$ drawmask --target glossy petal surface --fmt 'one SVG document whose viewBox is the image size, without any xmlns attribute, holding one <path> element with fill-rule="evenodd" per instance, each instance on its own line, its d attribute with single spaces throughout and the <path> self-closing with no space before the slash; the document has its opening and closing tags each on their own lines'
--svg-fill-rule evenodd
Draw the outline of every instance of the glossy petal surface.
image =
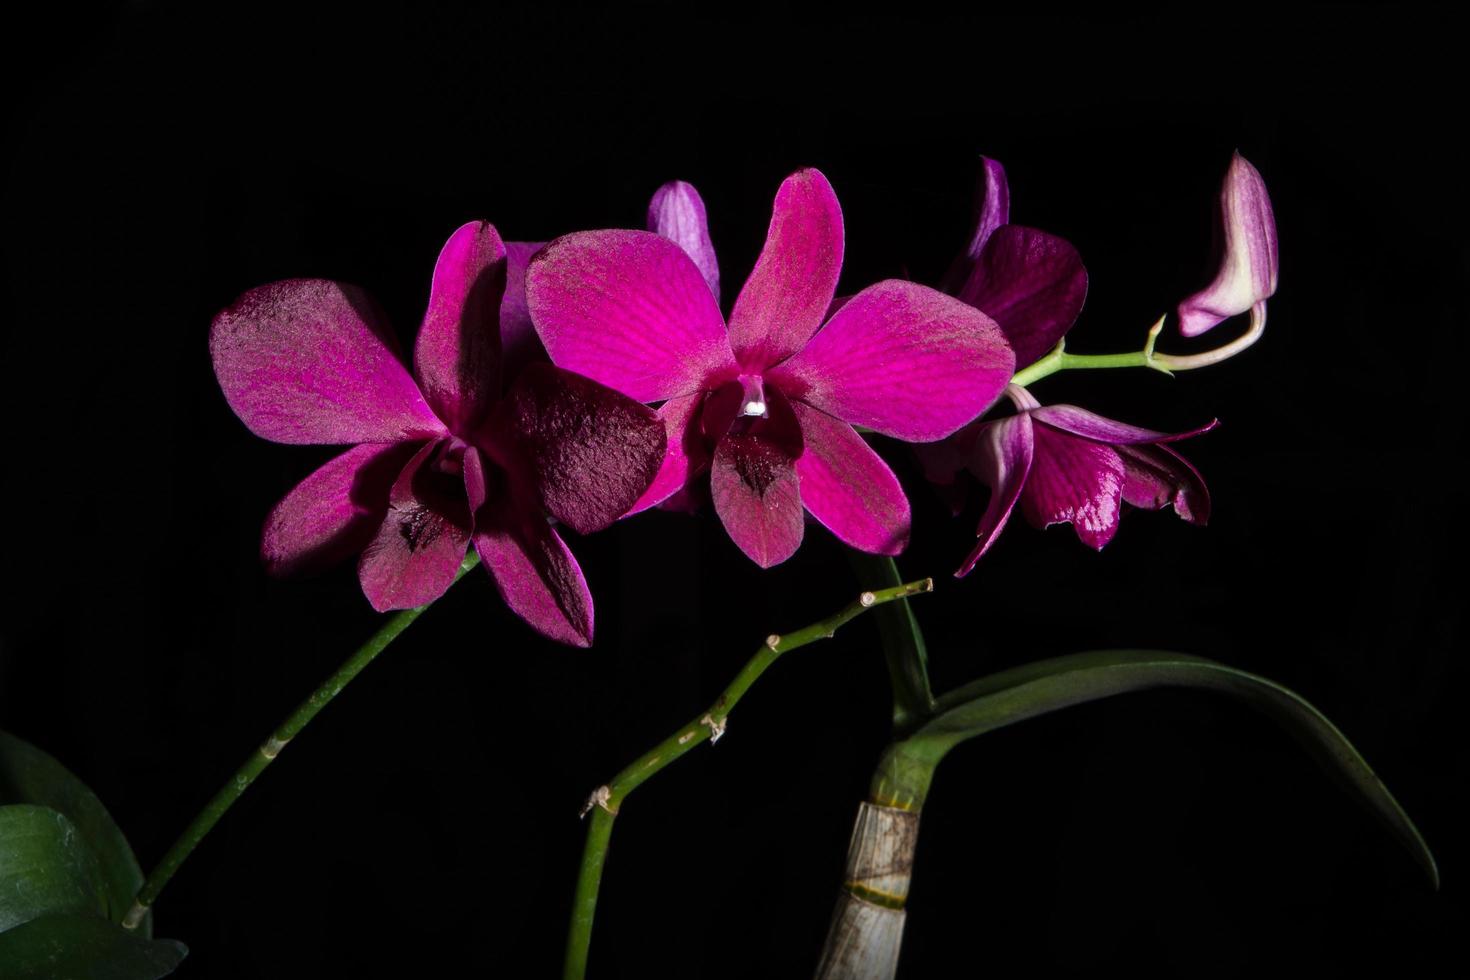
<svg viewBox="0 0 1470 980">
<path fill-rule="evenodd" d="M 801 400 L 853 425 L 863 425 L 906 441 L 934 441 L 948 436 L 992 405 L 1014 373 L 1014 357 L 997 324 L 981 311 L 927 287 L 895 279 L 869 287 L 852 298 L 800 352 L 766 375 L 790 397 Z"/>
<path fill-rule="evenodd" d="M 1173 442 L 1208 432 L 1218 425 L 1217 419 L 1193 430 L 1173 434 L 1140 428 L 1112 420 L 1073 405 L 1057 404 L 1036 407 L 1031 411 L 1035 420 L 1074 435 L 1114 445 L 1130 445 Z"/>
<path fill-rule="evenodd" d="M 1125 466 L 1124 500 L 1131 505 L 1148 509 L 1159 509 L 1170 504 L 1180 517 L 1189 522 L 1202 525 L 1208 522 L 1211 503 L 1208 491 L 1200 474 L 1185 458 L 1167 446 L 1144 446 L 1118 446 L 1118 451 Z"/>
<path fill-rule="evenodd" d="M 404 468 L 391 490 L 388 510 L 378 531 L 359 561 L 359 580 L 372 607 L 379 612 L 416 607 L 439 598 L 452 583 L 469 544 L 471 532 L 470 511 L 464 490 L 463 477 L 445 439 L 425 445 Z"/>
<path fill-rule="evenodd" d="M 397 354 L 381 315 L 363 290 L 324 280 L 285 280 L 252 289 L 215 317 L 210 334 L 210 350 L 217 378 L 230 406 L 254 434 L 278 442 L 300 444 L 341 444 L 396 441 L 434 436 L 444 431 Z"/>
<path fill-rule="evenodd" d="M 843 257 L 844 235 L 840 205 L 826 177 L 814 169 L 803 170 L 789 176 L 777 192 L 764 249 L 734 304 L 730 319 L 730 342 L 743 369 L 758 372 L 799 350 L 822 324 L 835 294 Z"/>
<path fill-rule="evenodd" d="M 1276 289 L 1279 264 L 1278 241 L 1273 212 L 1264 182 L 1259 172 L 1237 152 L 1221 188 L 1220 211 L 1224 245 L 1221 265 L 1214 280 L 1205 289 L 1181 301 L 1178 310 L 1180 332 L 1187 337 L 1201 334 L 1229 317 L 1247 312 L 1255 305 L 1273 295 Z"/>
<path fill-rule="evenodd" d="M 956 578 L 968 574 L 997 538 L 1005 526 L 1022 492 L 1032 468 L 1034 455 L 1034 426 L 1029 415 L 1023 412 L 1014 416 L 986 424 L 976 439 L 973 468 L 991 489 L 990 499 L 977 527 L 975 544 L 957 572 Z"/>
<path fill-rule="evenodd" d="M 1025 481 L 1021 497 L 1023 512 L 1034 527 L 1043 528 L 1055 523 L 1070 522 L 1080 539 L 1092 548 L 1101 549 L 1112 537 L 1117 527 L 1121 509 L 1124 467 L 1118 452 L 1110 447 L 1062 433 L 1043 425 L 1033 425 L 1034 453 L 1029 477 Z"/>
<path fill-rule="evenodd" d="M 981 171 L 976 192 L 974 228 L 967 249 L 956 258 L 941 284 L 942 291 L 954 295 L 969 278 L 973 267 L 991 236 L 997 229 L 1009 222 L 1010 201 L 1008 183 L 1004 169 L 1000 162 L 981 155 Z"/>
<path fill-rule="evenodd" d="M 690 257 L 701 272 L 717 302 L 720 296 L 720 276 L 717 258 L 708 230 L 706 210 L 703 200 L 693 185 L 683 181 L 672 181 L 659 188 L 650 201 L 647 216 L 647 229 L 678 244 Z"/>
<path fill-rule="evenodd" d="M 1027 366 L 1051 350 L 1076 321 L 1086 298 L 1087 274 L 1077 250 L 1062 238 L 1018 225 L 1005 225 L 994 232 L 971 268 L 969 276 L 957 293 L 958 297 L 995 319 L 1015 350 L 1017 367 Z"/>
<path fill-rule="evenodd" d="M 891 469 L 850 425 L 797 401 L 792 407 L 802 428 L 804 451 L 796 463 L 802 505 L 819 521 L 847 544 L 870 553 L 897 555 L 908 544 L 911 522 L 909 503 Z"/>
<path fill-rule="evenodd" d="M 692 393 L 713 375 L 736 372 L 718 305 L 696 265 L 678 245 L 650 232 L 612 230 L 572 234 L 551 242 L 533 260 L 527 272 L 527 303 L 540 336 L 554 364 L 605 384 L 643 403 Z"/>
<path fill-rule="evenodd" d="M 456 433 L 465 433 L 478 424 L 498 397 L 501 360 L 500 307 L 506 284 L 506 249 L 493 225 L 488 222 L 470 222 L 458 228 L 444 245 L 435 266 L 428 306 L 415 344 L 415 368 L 421 390 L 440 418 Z"/>
</svg>

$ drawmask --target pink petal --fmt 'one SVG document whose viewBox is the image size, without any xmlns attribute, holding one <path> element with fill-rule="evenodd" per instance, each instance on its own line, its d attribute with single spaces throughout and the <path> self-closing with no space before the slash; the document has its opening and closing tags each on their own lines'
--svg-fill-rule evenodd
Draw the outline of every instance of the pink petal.
<svg viewBox="0 0 1470 980">
<path fill-rule="evenodd" d="M 1218 419 L 1192 430 L 1173 434 L 1140 428 L 1111 420 L 1076 406 L 1064 404 L 1035 407 L 1031 413 L 1035 420 L 1076 436 L 1114 445 L 1130 445 L 1173 442 L 1207 432 L 1218 426 Z"/>
<path fill-rule="evenodd" d="M 803 511 L 795 463 L 803 451 L 801 428 L 789 402 L 778 392 L 771 391 L 768 418 L 737 417 L 729 432 L 717 443 L 711 466 L 711 493 L 715 509 L 735 544 L 762 567 L 770 567 L 783 561 L 798 549 L 803 535 Z"/>
<path fill-rule="evenodd" d="M 361 289 L 324 280 L 286 280 L 251 289 L 214 318 L 209 339 L 215 372 L 229 405 L 253 433 L 273 441 L 297 444 L 343 444 L 367 442 L 393 442 L 431 437 L 445 432 L 399 358 L 381 313 Z"/>
<path fill-rule="evenodd" d="M 1211 506 L 1209 493 L 1200 474 L 1186 459 L 1167 446 L 1145 446 L 1118 446 L 1125 469 L 1123 499 L 1132 506 L 1157 510 L 1169 504 L 1182 519 L 1202 526 L 1208 522 Z"/>
<path fill-rule="evenodd" d="M 1087 272 L 1074 246 L 1059 237 L 1017 225 L 1006 225 L 996 230 L 971 268 L 970 275 L 956 295 L 964 301 L 984 311 L 997 322 L 1014 349 L 1017 367 L 1029 365 L 1050 351 L 1077 320 L 1087 295 Z"/>
<path fill-rule="evenodd" d="M 593 601 L 580 567 L 558 534 L 537 511 L 529 489 L 511 483 L 497 488 L 495 497 L 486 503 L 487 484 L 480 458 L 473 450 L 466 454 L 466 482 L 476 512 L 475 546 L 507 606 L 538 632 L 554 640 L 578 647 L 590 647 L 593 637 Z"/>
<path fill-rule="evenodd" d="M 1021 500 L 1023 511 L 1034 527 L 1043 528 L 1055 523 L 1070 522 L 1083 543 L 1099 550 L 1111 539 L 1117 528 L 1125 473 L 1123 463 L 1117 451 L 1108 446 L 1071 436 L 1045 426 L 1033 426 L 1034 452 L 1030 473 L 1023 488 Z"/>
<path fill-rule="evenodd" d="M 778 191 L 764 249 L 734 304 L 730 320 L 730 342 L 743 369 L 756 373 L 801 349 L 821 325 L 835 294 L 843 257 L 844 236 L 841 209 L 828 180 L 816 169 L 807 169 L 788 176 Z"/>
<path fill-rule="evenodd" d="M 1279 261 L 1277 232 L 1273 212 L 1264 182 L 1257 170 L 1237 152 L 1234 156 L 1221 191 L 1220 210 L 1224 247 L 1220 267 L 1214 280 L 1203 290 L 1183 300 L 1178 307 L 1180 333 L 1186 336 L 1198 336 L 1227 318 L 1244 313 L 1274 294 L 1277 284 Z"/>
<path fill-rule="evenodd" d="M 995 230 L 1009 222 L 1009 188 L 1004 168 L 998 161 L 981 156 L 981 171 L 975 200 L 975 224 L 968 247 L 953 262 L 941 285 L 944 292 L 954 295 L 970 276 L 970 271 L 978 260 L 985 245 Z"/>
<path fill-rule="evenodd" d="M 512 465 L 525 467 L 521 475 L 536 487 L 544 510 L 581 534 L 603 529 L 628 511 L 651 485 L 665 456 L 666 427 L 653 410 L 599 383 L 545 363 L 529 365 L 511 388 L 495 422 L 514 448 Z"/>
<path fill-rule="evenodd" d="M 413 443 L 371 444 L 360 445 L 329 461 L 299 483 L 274 508 L 264 524 L 260 554 L 269 574 L 281 576 L 316 571 L 359 552 L 373 539 L 387 512 L 391 486 L 419 446 Z"/>
<path fill-rule="evenodd" d="M 548 359 L 531 319 L 526 299 L 525 282 L 527 267 L 532 256 L 543 247 L 545 243 L 506 242 L 506 285 L 500 308 L 501 363 L 502 390 L 515 379 L 526 364 Z"/>
<path fill-rule="evenodd" d="M 695 394 L 671 399 L 658 409 L 658 416 L 664 424 L 666 432 L 666 453 L 659 470 L 651 485 L 627 512 L 629 516 L 664 502 L 679 492 L 696 475 L 709 465 L 710 455 L 699 424 L 699 412 L 707 395 L 703 391 Z"/>
<path fill-rule="evenodd" d="M 446 439 L 426 444 L 405 467 L 391 489 L 388 511 L 379 529 L 359 561 L 359 577 L 364 593 L 378 612 L 417 607 L 438 599 L 453 582 L 470 540 L 472 524 L 460 469 L 461 462 Z"/>
<path fill-rule="evenodd" d="M 684 181 L 672 181 L 659 188 L 652 197 L 647 214 L 647 229 L 676 243 L 689 255 L 701 272 L 717 302 L 721 293 L 718 263 L 708 230 L 705 205 L 694 186 Z"/>
<path fill-rule="evenodd" d="M 1012 351 L 994 321 L 978 310 L 928 287 L 895 279 L 871 286 L 854 296 L 800 352 L 768 373 L 767 378 L 791 396 L 843 420 L 909 441 L 934 441 L 946 437 L 990 407 L 1005 388 L 1015 368 Z"/>
<path fill-rule="evenodd" d="M 735 365 L 718 306 L 696 265 L 677 244 L 649 232 L 611 230 L 576 233 L 552 241 L 533 259 L 527 273 L 527 299 L 537 330 L 553 362 L 622 392 L 638 401 L 649 402 L 692 393 L 713 376 L 735 373 Z"/>
<path fill-rule="evenodd" d="M 1034 427 L 1028 413 L 1022 413 L 986 424 L 980 432 L 976 443 L 972 469 L 991 489 L 990 499 L 977 527 L 976 543 L 955 575 L 960 578 L 969 573 L 998 537 L 1008 520 L 1032 470 L 1035 445 Z"/>
<path fill-rule="evenodd" d="M 457 229 L 446 242 L 436 262 L 427 310 L 415 345 L 415 366 L 420 388 L 441 419 L 455 432 L 464 433 L 475 427 L 498 398 L 501 344 L 499 323 L 501 300 L 506 288 L 506 249 L 493 225 L 488 222 L 470 222 Z"/>
<path fill-rule="evenodd" d="M 910 530 L 910 505 L 890 468 L 847 423 L 839 421 L 798 401 L 792 407 L 801 425 L 805 450 L 796 462 L 801 502 L 812 515 L 845 543 L 869 553 L 897 555 L 907 546 Z"/>
</svg>

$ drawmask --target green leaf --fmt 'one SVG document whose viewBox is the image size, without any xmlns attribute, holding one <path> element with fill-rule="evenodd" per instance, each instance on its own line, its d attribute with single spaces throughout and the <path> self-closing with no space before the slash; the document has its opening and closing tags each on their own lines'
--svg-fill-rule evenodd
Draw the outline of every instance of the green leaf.
<svg viewBox="0 0 1470 980">
<path fill-rule="evenodd" d="M 0 732 L 0 805 L 22 803 L 44 806 L 63 814 L 70 820 L 96 859 L 104 889 L 105 904 L 104 917 L 120 923 L 145 879 L 127 840 L 101 802 L 86 785 L 47 753 L 7 733 Z M 134 930 L 145 937 L 151 936 L 151 914 Z"/>
<path fill-rule="evenodd" d="M 169 940 L 151 940 L 96 917 L 52 912 L 0 934 L 0 975 L 9 980 L 156 980 L 173 972 L 188 953 L 184 944 Z"/>
<path fill-rule="evenodd" d="M 70 820 L 60 813 L 45 807 L 24 804 L 0 807 L 0 933 L 51 911 L 103 914 L 105 898 L 100 887 L 97 863 Z"/>
<path fill-rule="evenodd" d="M 937 715 L 911 736 L 891 746 L 875 776 L 874 795 L 921 805 L 938 762 L 958 743 L 992 730 L 1063 708 L 1132 691 L 1168 686 L 1210 689 L 1241 699 L 1284 727 L 1391 830 L 1438 888 L 1439 878 L 1434 857 L 1411 819 L 1353 746 L 1321 712 L 1296 693 L 1265 678 L 1203 658 L 1170 652 L 1121 650 L 1091 652 L 1047 660 L 991 675 L 939 698 Z"/>
<path fill-rule="evenodd" d="M 927 651 L 922 633 L 908 599 L 882 605 L 873 611 L 890 677 L 894 700 L 893 715 L 894 730 L 900 734 L 910 732 L 933 714 L 934 702 L 927 670 Z M 852 549 L 846 549 L 849 560 L 862 589 L 874 590 L 900 586 L 903 581 L 892 558 L 868 554 Z"/>
</svg>

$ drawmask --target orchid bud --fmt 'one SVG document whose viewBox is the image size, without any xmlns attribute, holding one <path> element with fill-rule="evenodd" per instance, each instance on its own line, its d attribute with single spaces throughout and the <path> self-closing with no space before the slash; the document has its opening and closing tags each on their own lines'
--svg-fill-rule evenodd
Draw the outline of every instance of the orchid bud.
<svg viewBox="0 0 1470 980">
<path fill-rule="evenodd" d="M 1186 336 L 1197 336 L 1230 317 L 1251 311 L 1275 292 L 1279 265 L 1277 233 L 1269 197 L 1259 172 L 1237 152 L 1234 156 L 1221 191 L 1221 213 L 1224 236 L 1224 253 L 1220 268 L 1213 282 L 1203 290 L 1183 300 L 1178 307 L 1180 333 Z"/>
</svg>

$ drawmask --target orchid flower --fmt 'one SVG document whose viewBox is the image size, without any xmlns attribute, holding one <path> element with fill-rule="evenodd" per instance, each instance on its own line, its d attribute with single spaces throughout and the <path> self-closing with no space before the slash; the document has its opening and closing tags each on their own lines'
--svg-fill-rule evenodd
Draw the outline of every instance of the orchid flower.
<svg viewBox="0 0 1470 980">
<path fill-rule="evenodd" d="M 523 261 L 532 245 L 505 245 L 489 222 L 471 222 L 454 231 L 438 258 L 410 375 L 381 313 L 362 289 L 324 280 L 288 280 L 251 289 L 215 318 L 209 343 L 216 373 L 229 405 L 253 433 L 273 441 L 296 444 L 357 444 L 308 476 L 273 509 L 264 528 L 261 552 L 268 569 L 276 575 L 313 567 L 362 551 L 358 575 L 365 595 L 378 612 L 430 603 L 448 589 L 472 541 L 508 607 L 545 636 L 573 645 L 590 646 L 593 634 L 593 602 L 579 565 L 547 516 L 583 534 L 612 524 L 646 491 L 664 455 L 664 429 L 653 411 L 600 384 L 535 359 L 534 339 L 515 287 L 507 295 L 508 254 Z"/>
<path fill-rule="evenodd" d="M 1217 421 L 1187 432 L 1171 434 L 1129 426 L 1067 404 L 1043 406 L 1024 388 L 1010 384 L 1005 391 L 1017 410 L 1013 416 L 968 426 L 944 444 L 947 455 L 933 453 L 923 456 L 927 477 L 942 484 L 953 483 L 959 469 L 968 469 L 991 488 L 991 497 L 977 529 L 977 541 L 955 576 L 967 574 L 1000 534 L 1018 500 L 1028 521 L 1039 529 L 1061 522 L 1071 522 L 1080 540 L 1099 551 L 1116 533 L 1123 503 L 1154 511 L 1170 504 L 1179 516 L 1195 525 L 1208 522 L 1210 501 L 1206 486 L 1194 467 L 1166 444 L 1208 432 Z"/>
<path fill-rule="evenodd" d="M 654 199 L 653 216 L 677 242 L 656 233 L 627 230 L 585 231 L 554 240 L 533 259 L 527 273 L 527 298 L 533 322 L 553 362 L 646 402 L 662 402 L 659 413 L 669 430 L 667 454 L 653 484 L 633 509 L 655 505 L 708 472 L 715 509 L 735 544 L 763 568 L 782 562 L 797 550 L 803 537 L 803 508 L 845 542 L 864 551 L 892 555 L 905 548 L 910 528 L 910 507 L 892 471 L 854 430 L 856 424 L 907 441 L 941 440 L 981 413 L 997 399 L 1014 370 L 1014 355 L 992 318 L 933 289 L 892 279 L 860 291 L 829 317 L 841 266 L 844 242 L 841 208 L 825 176 L 809 168 L 786 178 L 777 194 L 764 250 L 733 304 L 727 327 L 717 299 L 718 273 L 697 196 L 688 185 L 672 185 Z"/>
<path fill-rule="evenodd" d="M 1263 179 L 1254 166 L 1236 151 L 1221 189 L 1220 208 L 1223 247 L 1220 267 L 1214 280 L 1204 289 L 1183 300 L 1178 306 L 1179 330 L 1183 335 L 1193 337 L 1205 332 L 1227 318 L 1248 312 L 1252 314 L 1252 333 L 1258 335 L 1265 319 L 1265 301 L 1276 291 L 1279 266 L 1278 242 L 1273 212 Z"/>
</svg>

